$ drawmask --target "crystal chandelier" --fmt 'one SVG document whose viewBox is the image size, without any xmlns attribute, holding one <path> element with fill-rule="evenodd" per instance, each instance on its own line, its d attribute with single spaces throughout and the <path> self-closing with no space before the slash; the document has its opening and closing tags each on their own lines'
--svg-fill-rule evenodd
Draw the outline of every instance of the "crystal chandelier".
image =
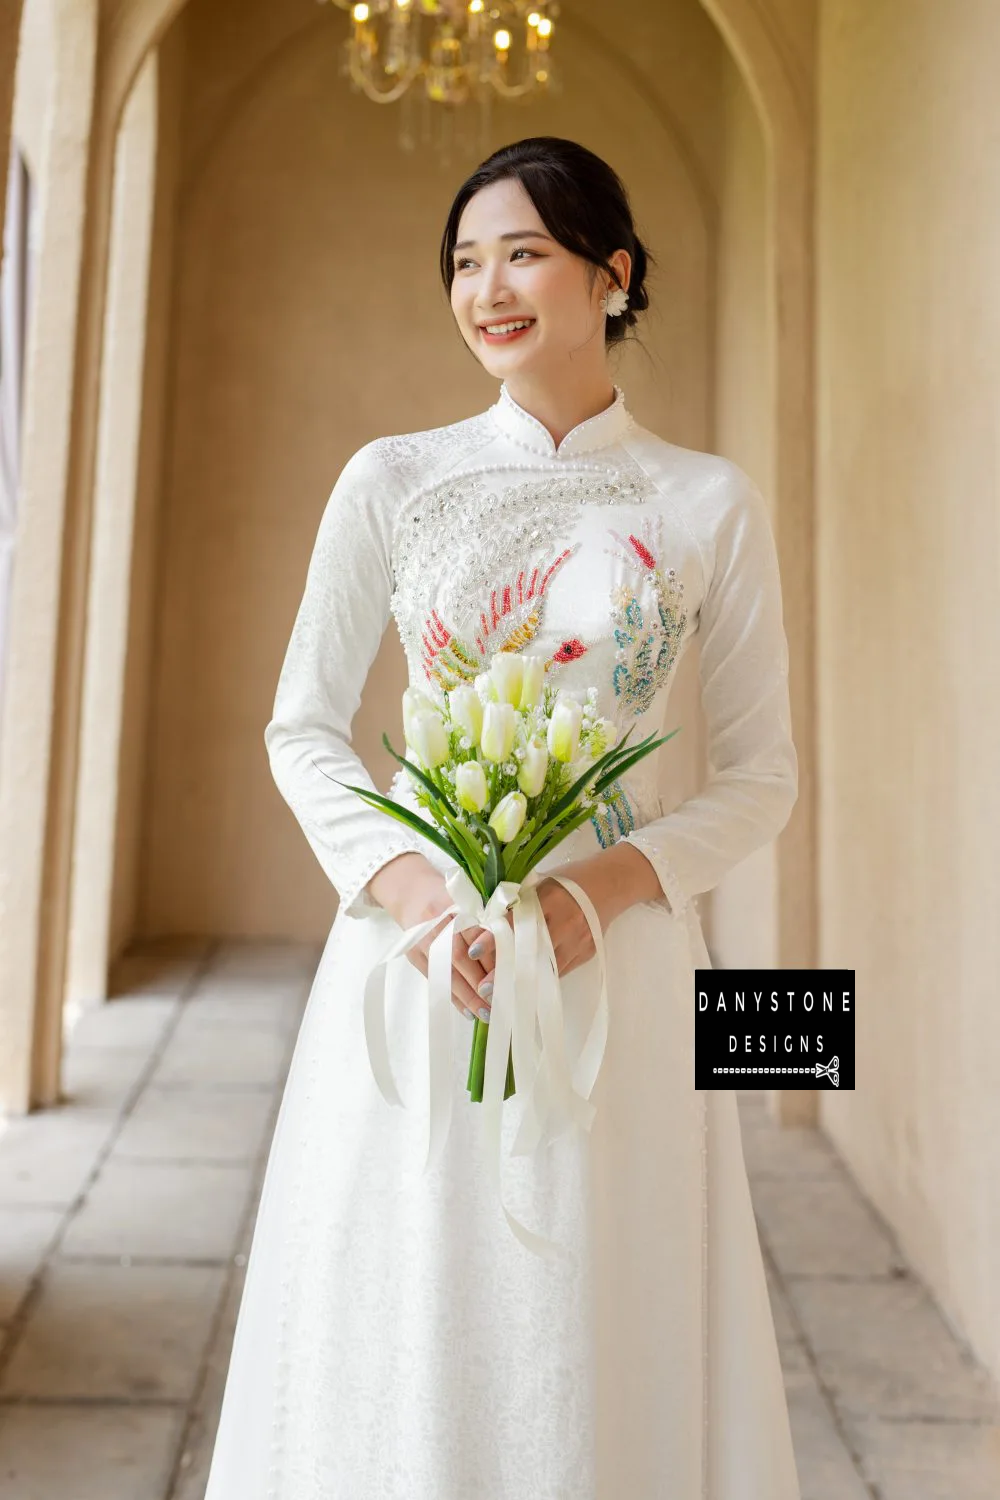
<svg viewBox="0 0 1000 1500">
<path fill-rule="evenodd" d="M 527 0 L 364 0 L 332 0 L 340 8 L 351 12 L 351 30 L 345 45 L 345 70 L 354 87 L 379 104 L 403 99 L 418 81 L 423 87 L 413 91 L 431 103 L 456 106 L 471 102 L 480 104 L 484 120 L 490 98 L 514 99 L 545 92 L 551 84 L 550 46 L 558 5 Z"/>
</svg>

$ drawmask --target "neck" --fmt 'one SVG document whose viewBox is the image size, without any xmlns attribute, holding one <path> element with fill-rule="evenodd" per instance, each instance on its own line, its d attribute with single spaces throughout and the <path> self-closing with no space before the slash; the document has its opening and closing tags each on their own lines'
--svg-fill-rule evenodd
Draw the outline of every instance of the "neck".
<svg viewBox="0 0 1000 1500">
<path fill-rule="evenodd" d="M 557 447 L 573 428 L 610 407 L 615 399 L 615 388 L 609 376 L 606 371 L 596 375 L 579 374 L 561 378 L 556 384 L 549 375 L 516 374 L 505 381 L 508 393 L 522 408 L 547 428 Z"/>
</svg>

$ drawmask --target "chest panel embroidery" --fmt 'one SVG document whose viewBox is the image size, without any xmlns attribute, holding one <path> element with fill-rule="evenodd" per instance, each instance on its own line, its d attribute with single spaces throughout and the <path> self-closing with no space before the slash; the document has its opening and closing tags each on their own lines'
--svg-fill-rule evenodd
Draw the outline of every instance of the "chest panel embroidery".
<svg viewBox="0 0 1000 1500">
<path fill-rule="evenodd" d="M 395 586 L 390 606 L 410 662 L 421 667 L 427 679 L 448 686 L 476 675 L 486 654 L 499 649 L 523 649 L 537 632 L 544 593 L 555 572 L 574 550 L 565 541 L 585 504 L 627 505 L 643 501 L 656 491 L 646 474 L 631 467 L 621 475 L 614 469 L 545 475 L 500 488 L 490 474 L 472 472 L 457 476 L 413 498 L 398 521 L 393 564 Z M 575 638 L 564 643 L 554 660 L 571 660 L 582 654 L 583 643 Z"/>
<path fill-rule="evenodd" d="M 471 682 L 478 673 L 484 671 L 497 651 L 521 652 L 530 645 L 540 626 L 543 595 L 551 579 L 576 548 L 567 547 L 545 568 L 522 569 L 514 581 L 492 588 L 488 607 L 480 611 L 478 624 L 472 641 L 450 631 L 436 608 L 432 608 L 424 623 L 421 638 L 421 661 L 427 681 L 445 691 L 464 682 Z"/>
<path fill-rule="evenodd" d="M 605 549 L 639 574 L 653 603 L 644 605 L 637 590 L 628 583 L 617 584 L 611 593 L 617 648 L 613 679 L 614 692 L 626 711 L 638 716 L 645 712 L 669 677 L 685 634 L 687 615 L 683 599 L 684 585 L 673 567 L 663 572 L 659 560 L 661 545 L 659 530 L 645 517 L 637 529 L 626 536 L 611 527 L 610 532 L 618 546 Z"/>
</svg>

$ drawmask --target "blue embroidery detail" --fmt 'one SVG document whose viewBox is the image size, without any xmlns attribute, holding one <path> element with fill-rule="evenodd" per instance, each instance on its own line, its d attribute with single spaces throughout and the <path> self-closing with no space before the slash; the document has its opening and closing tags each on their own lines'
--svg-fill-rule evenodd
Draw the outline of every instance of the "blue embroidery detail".
<svg viewBox="0 0 1000 1500">
<path fill-rule="evenodd" d="M 612 674 L 614 690 L 625 708 L 637 716 L 645 712 L 668 680 L 684 637 L 687 615 L 683 607 L 683 583 L 670 568 L 665 574 L 658 565 L 649 520 L 635 533 L 626 537 L 612 529 L 611 533 L 619 544 L 617 549 L 607 549 L 647 579 L 655 607 L 645 612 L 634 589 L 619 584 L 612 592 L 614 636 L 617 647 L 617 662 Z"/>
<path fill-rule="evenodd" d="M 620 780 L 616 778 L 608 786 L 602 796 L 602 803 L 607 810 L 602 812 L 595 809 L 591 816 L 591 820 L 602 848 L 610 847 L 635 828 L 635 817 L 628 795 Z"/>
</svg>

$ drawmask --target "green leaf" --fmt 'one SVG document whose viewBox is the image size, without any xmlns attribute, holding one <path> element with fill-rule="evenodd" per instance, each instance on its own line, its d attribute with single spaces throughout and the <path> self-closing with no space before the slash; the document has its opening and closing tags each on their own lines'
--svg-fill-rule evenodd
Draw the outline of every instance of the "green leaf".
<svg viewBox="0 0 1000 1500">
<path fill-rule="evenodd" d="M 625 741 L 632 732 L 634 726 L 631 726 L 618 744 L 598 758 L 553 802 L 549 810 L 550 817 L 555 817 L 574 802 L 579 793 L 591 779 L 603 773 L 618 756 Z"/>
<path fill-rule="evenodd" d="M 481 878 L 485 865 L 485 855 L 471 831 L 460 817 L 453 817 L 448 811 L 443 811 L 442 815 L 451 829 L 453 838 L 462 845 L 465 852 L 466 861 L 470 868 L 475 869 Z M 476 881 L 477 889 L 480 881 Z"/>
<path fill-rule="evenodd" d="M 379 793 L 344 783 L 335 778 L 328 778 L 358 795 L 371 805 L 379 808 L 398 821 L 405 824 L 449 855 L 464 867 L 464 858 L 461 852 L 445 837 L 411 810 L 400 805 Z"/>
<path fill-rule="evenodd" d="M 457 810 L 447 797 L 424 770 L 396 752 L 389 741 L 387 734 L 383 733 L 382 742 L 399 764 L 404 767 L 423 784 L 434 801 L 444 804 L 453 815 L 457 815 Z"/>
<path fill-rule="evenodd" d="M 679 731 L 679 727 L 669 734 L 657 740 L 651 745 L 643 745 L 628 756 L 609 772 L 604 773 L 594 784 L 594 790 L 602 793 L 610 783 L 647 755 L 653 752 Z"/>
<path fill-rule="evenodd" d="M 535 830 L 537 818 L 531 817 L 526 819 L 524 824 L 514 839 L 504 847 L 504 862 L 508 869 L 513 862 L 514 857 L 520 848 Z"/>
<path fill-rule="evenodd" d="M 581 810 L 554 831 L 554 835 L 538 848 L 536 857 L 530 859 L 528 864 L 526 850 L 525 857 L 515 862 L 516 873 L 510 871 L 508 879 L 521 881 L 528 870 L 535 866 L 578 827 L 591 818 L 593 812 L 589 808 Z"/>
<path fill-rule="evenodd" d="M 488 823 L 484 824 L 480 818 L 472 817 L 473 825 L 487 843 L 484 876 L 484 894 L 486 899 L 493 893 L 503 876 L 503 859 L 501 846 L 496 832 Z"/>
</svg>

